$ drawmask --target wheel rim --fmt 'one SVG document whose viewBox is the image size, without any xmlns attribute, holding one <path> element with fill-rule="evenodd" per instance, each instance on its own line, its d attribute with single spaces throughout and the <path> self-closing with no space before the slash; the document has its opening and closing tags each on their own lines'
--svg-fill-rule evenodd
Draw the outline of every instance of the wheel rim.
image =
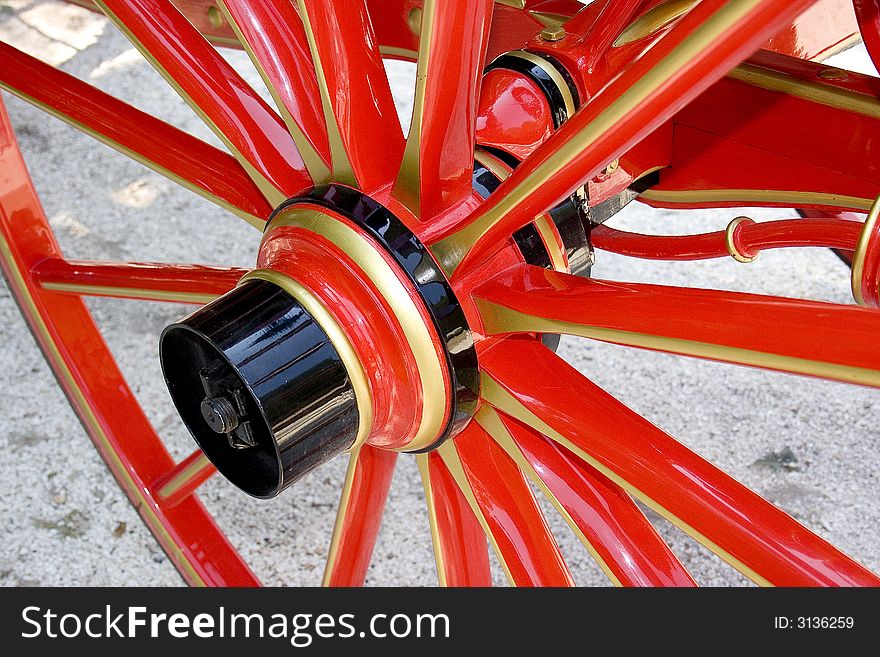
<svg viewBox="0 0 880 657">
<path fill-rule="evenodd" d="M 553 408 L 541 386 L 526 389 L 510 365 L 539 366 L 549 379 L 569 376 L 562 362 L 524 334 L 568 332 L 615 343 L 876 385 L 876 356 L 842 349 L 815 356 L 818 344 L 868 340 L 876 316 L 869 309 L 837 308 L 819 336 L 789 348 L 752 330 L 744 343 L 737 337 L 756 307 L 770 303 L 791 327 L 801 326 L 828 307 L 743 296 L 700 295 L 630 285 L 614 286 L 514 263 L 513 245 L 502 248 L 502 266 L 487 259 L 511 233 L 574 191 L 585 180 L 615 174 L 608 164 L 635 142 L 641 141 L 703 87 L 676 69 L 653 87 L 643 81 L 662 69 L 651 63 L 703 34 L 692 56 L 705 57 L 701 75 L 719 77 L 749 49 L 750 40 L 731 37 L 712 49 L 702 43 L 730 30 L 757 30 L 756 44 L 798 11 L 775 2 L 754 3 L 738 12 L 703 4 L 678 20 L 653 54 L 613 83 L 621 88 L 598 95 L 560 131 L 547 138 L 485 203 L 472 187 L 478 83 L 487 41 L 491 2 L 449 11 L 426 2 L 420 26 L 422 49 L 413 131 L 406 142 L 395 130 L 393 106 L 375 46 L 355 28 L 369 22 L 366 5 L 343 17 L 319 3 L 300 2 L 304 23 L 297 49 L 279 50 L 273 40 L 257 42 L 256 27 L 296 18 L 284 3 L 227 2 L 224 8 L 283 108 L 280 117 L 248 91 L 206 46 L 182 52 L 157 36 L 164 30 L 186 35 L 187 44 L 202 43 L 175 13 L 159 12 L 148 0 L 106 3 L 105 10 L 151 58 L 230 149 L 232 157 L 216 154 L 144 115 L 141 134 L 111 128 L 130 112 L 82 85 L 60 77 L 37 89 L 12 72 L 4 87 L 52 110 L 52 90 L 100 101 L 97 116 L 73 109 L 66 117 L 172 178 L 258 225 L 285 199 L 327 179 L 355 185 L 377 196 L 382 188 L 411 213 L 410 224 L 444 268 L 457 294 L 468 296 L 469 318 L 478 330 L 483 406 L 462 434 L 418 460 L 426 492 L 440 579 L 443 584 L 486 584 L 490 582 L 485 533 L 511 583 L 565 585 L 573 581 L 527 481 L 532 477 L 616 584 L 693 584 L 693 580 L 633 503 L 632 496 L 653 507 L 757 583 L 878 583 L 873 575 L 623 407 L 616 408 L 618 421 L 650 435 L 665 458 L 655 463 L 615 442 L 613 454 L 577 430 L 576 420 L 605 436 L 608 426 Z M 4 265 L 13 289 L 75 408 L 113 471 L 185 576 L 191 583 L 248 584 L 256 580 L 191 493 L 212 471 L 198 453 L 175 466 L 144 418 L 114 419 L 96 373 L 115 370 L 78 294 L 201 302 L 232 287 L 244 272 L 235 269 L 158 267 L 135 277 L 125 266 L 68 262 L 46 234 L 27 240 L 7 220 L 16 210 L 28 213 L 34 226 L 46 226 L 32 188 L 16 195 L 4 195 Z M 363 582 L 397 456 L 368 443 L 352 453 L 324 581 L 333 585 Z M 683 308 L 704 304 L 709 317 L 729 315 L 736 306 L 747 309 L 713 334 L 684 326 L 695 317 L 690 311 L 668 329 L 642 320 L 656 301 L 679 294 Z M 581 306 L 615 292 L 622 309 L 597 318 L 556 308 L 562 299 Z M 337 93 L 343 70 L 365 71 L 349 97 L 377 99 L 369 112 L 354 113 L 352 101 Z M 665 466 L 690 473 L 706 485 L 691 490 L 683 479 L 674 493 L 652 487 Z M 632 84 L 643 91 L 639 102 L 614 111 L 616 129 L 596 134 L 596 124 Z M 4 157 L 12 180 L 27 179 L 5 117 Z M 114 439 L 129 432 L 133 420 L 157 447 L 138 454 Z M 102 366 L 85 367 L 75 355 L 83 333 L 94 337 L 91 350 L 104 351 Z M 180 155 L 185 143 L 219 164 L 208 175 Z M 876 262 L 864 252 L 858 282 L 876 291 Z M 5 45 L 1 54 L 20 71 L 41 67 Z M 731 517 L 745 509 L 761 522 L 756 532 Z M 570 389 L 602 398 L 587 380 L 570 378 Z M 746 228 L 733 226 L 726 238 L 744 249 Z M 852 245 L 839 226 L 821 225 L 845 248 Z M 314 80 L 303 73 L 303 54 L 320 63 Z M 211 77 L 200 76 L 188 60 L 215 65 Z M 431 50 L 434 40 L 468 45 L 468 49 Z M 174 147 L 165 152 L 146 142 L 163 134 Z M 644 197 L 662 204 L 666 179 Z M 311 28 L 317 24 L 338 26 L 330 38 Z M 800 238 L 811 245 L 835 246 L 811 235 Z M 451 103 L 442 91 L 452 88 L 463 102 Z M 305 105 L 322 108 L 318 117 L 303 114 Z M 584 155 L 584 139 L 598 145 Z M 538 474 L 552 463 L 553 478 Z M 602 504 L 615 510 L 596 517 Z M 298 72 L 302 89 L 290 84 Z M 179 532 L 189 522 L 193 535 Z"/>
</svg>

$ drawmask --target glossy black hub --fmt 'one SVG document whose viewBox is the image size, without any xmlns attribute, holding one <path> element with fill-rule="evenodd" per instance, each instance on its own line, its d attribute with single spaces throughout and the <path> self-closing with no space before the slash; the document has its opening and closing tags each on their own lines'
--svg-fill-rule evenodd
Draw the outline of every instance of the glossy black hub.
<svg viewBox="0 0 880 657">
<path fill-rule="evenodd" d="M 460 304 L 442 271 L 427 249 L 399 218 L 378 202 L 354 189 L 340 185 L 331 184 L 314 189 L 307 195 L 291 198 L 276 209 L 274 215 L 295 205 L 310 205 L 331 210 L 343 216 L 371 236 L 394 260 L 415 288 L 430 316 L 442 343 L 453 389 L 451 414 L 449 422 L 435 443 L 426 448 L 422 452 L 433 450 L 461 429 L 475 412 L 479 393 L 479 376 L 476 353 L 471 332 Z M 271 217 L 266 230 L 271 228 Z"/>
<path fill-rule="evenodd" d="M 270 282 L 252 279 L 164 330 L 160 339 L 160 355 L 164 376 L 174 404 L 200 448 L 223 475 L 244 491 L 259 498 L 271 498 L 320 464 L 352 445 L 358 432 L 359 417 L 354 392 L 341 359 L 323 329 L 294 298 Z"/>
</svg>

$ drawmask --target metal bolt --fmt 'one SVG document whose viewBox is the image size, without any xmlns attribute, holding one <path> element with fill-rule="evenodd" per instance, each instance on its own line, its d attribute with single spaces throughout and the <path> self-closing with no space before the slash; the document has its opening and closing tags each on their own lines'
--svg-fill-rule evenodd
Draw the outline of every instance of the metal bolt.
<svg viewBox="0 0 880 657">
<path fill-rule="evenodd" d="M 540 34 L 541 39 L 545 41 L 554 42 L 562 40 L 566 34 L 565 30 L 560 26 L 556 26 L 554 27 L 547 27 L 542 30 Z"/>
<path fill-rule="evenodd" d="M 620 160 L 616 159 L 610 163 L 604 170 L 604 175 L 609 176 L 617 170 L 619 166 L 619 161 Z"/>
<path fill-rule="evenodd" d="M 848 76 L 847 72 L 843 70 L 834 68 L 826 68 L 818 72 L 817 77 L 824 80 L 845 80 Z"/>
<path fill-rule="evenodd" d="M 239 416 L 232 402 L 226 397 L 216 397 L 203 400 L 200 407 L 202 415 L 206 422 L 213 431 L 219 434 L 227 434 L 235 430 L 239 424 Z"/>
<path fill-rule="evenodd" d="M 413 34 L 417 36 L 420 35 L 422 18 L 422 11 L 421 7 L 414 7 L 409 12 L 407 18 L 407 23 Z"/>
<path fill-rule="evenodd" d="M 212 6 L 207 9 L 207 15 L 209 22 L 210 26 L 215 29 L 218 29 L 222 27 L 224 23 L 224 17 L 220 10 L 216 6 Z"/>
</svg>

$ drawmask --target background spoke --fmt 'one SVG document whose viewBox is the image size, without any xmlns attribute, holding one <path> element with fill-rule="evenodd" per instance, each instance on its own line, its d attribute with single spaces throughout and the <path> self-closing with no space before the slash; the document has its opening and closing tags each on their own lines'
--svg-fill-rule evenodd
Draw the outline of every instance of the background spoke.
<svg viewBox="0 0 880 657">
<path fill-rule="evenodd" d="M 308 41 L 300 19 L 290 0 L 220 0 L 219 4 L 269 90 L 307 168 L 315 184 L 325 183 L 329 178 L 330 154 L 326 128 L 321 109 L 320 90 L 310 54 Z"/>
<path fill-rule="evenodd" d="M 274 112 L 186 19 L 182 14 L 169 3 L 158 0 L 95 0 L 97 4 L 144 56 L 229 148 L 273 206 L 311 185 L 311 179 L 281 118 Z"/>
<path fill-rule="evenodd" d="M 441 0 L 425 0 L 422 9 L 419 55 L 413 114 L 400 171 L 395 186 L 394 194 L 424 221 L 430 220 L 446 209 L 456 206 L 471 194 L 477 97 L 486 50 L 493 6 L 493 0 L 477 0 L 466 2 L 445 2 Z"/>
</svg>

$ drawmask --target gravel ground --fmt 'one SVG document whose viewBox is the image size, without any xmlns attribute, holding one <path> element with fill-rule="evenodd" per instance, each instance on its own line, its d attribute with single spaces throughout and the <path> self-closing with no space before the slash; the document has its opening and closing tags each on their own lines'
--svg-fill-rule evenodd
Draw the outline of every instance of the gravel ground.
<svg viewBox="0 0 880 657">
<path fill-rule="evenodd" d="M 875 427 L 880 425 L 880 397 L 878 391 L 564 338 L 560 353 L 611 393 L 875 571 L 880 569 L 880 514 Z M 0 413 L 0 500 L 0 585 L 180 585 L 182 581 L 116 485 L 72 413 L 23 322 L 5 286 L 0 286 L 0 365 L 6 373 Z M 82 258 L 251 265 L 259 235 L 235 218 L 18 100 L 4 95 L 37 189 L 67 255 Z M 56 2 L 0 0 L 0 38 L 211 142 L 217 141 L 112 26 L 96 15 Z M 312 585 L 319 582 L 346 462 L 339 457 L 274 501 L 252 500 L 217 477 L 204 486 L 202 497 L 262 579 L 269 584 Z M 650 263 L 601 254 L 593 273 L 602 278 L 717 288 L 850 303 L 847 268 L 829 251 L 793 250 L 767 253 L 747 267 L 730 260 L 680 264 Z M 187 311 L 179 306 L 95 299 L 90 305 L 133 388 L 174 455 L 180 459 L 193 449 L 159 378 L 156 341 L 161 328 Z M 404 457 L 394 479 L 384 523 L 367 579 L 370 585 L 431 585 L 436 579 L 420 482 L 413 460 Z M 685 213 L 652 210 L 634 203 L 614 219 L 614 226 L 660 232 L 687 232 L 723 228 L 732 217 L 744 213 L 760 219 L 791 216 L 791 212 L 756 210 Z M 743 578 L 654 515 L 662 533 L 701 584 L 746 585 Z M 608 583 L 564 524 L 548 513 L 578 584 L 604 586 Z M 394 64 L 391 73 L 402 116 L 408 116 L 412 69 Z M 834 62 L 857 70 L 869 66 L 863 48 L 854 48 Z M 240 52 L 227 57 L 256 84 L 258 77 Z M 503 580 L 495 563 L 495 580 Z"/>
</svg>

